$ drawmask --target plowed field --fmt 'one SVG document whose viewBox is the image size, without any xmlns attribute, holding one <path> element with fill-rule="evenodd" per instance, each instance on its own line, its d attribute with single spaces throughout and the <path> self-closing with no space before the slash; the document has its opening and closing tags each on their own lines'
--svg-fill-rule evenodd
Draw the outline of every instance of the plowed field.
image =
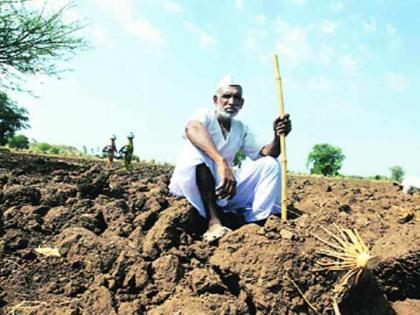
<svg viewBox="0 0 420 315">
<path fill-rule="evenodd" d="M 284 223 L 273 215 L 263 224 L 242 224 L 239 217 L 224 218 L 234 230 L 214 244 L 207 244 L 200 239 L 206 225 L 185 200 L 171 196 L 167 190 L 172 167 L 138 163 L 131 174 L 122 169 L 105 170 L 103 162 L 63 159 L 2 152 L 0 156 L 0 207 L 2 214 L 0 249 L 0 314 L 90 315 L 171 314 L 332 314 L 334 290 L 343 273 L 335 271 L 317 271 L 320 255 L 315 251 L 325 246 L 312 235 L 328 238 L 322 227 L 334 232 L 334 225 L 356 229 L 374 254 L 380 257 L 380 263 L 372 273 L 366 273 L 357 286 L 349 286 L 338 300 L 341 314 L 420 314 L 420 192 L 405 197 L 395 184 L 382 182 L 315 177 L 289 176 L 288 195 L 290 220 Z M 36 251 L 37 247 L 58 248 L 59 256 L 44 255 Z"/>
</svg>

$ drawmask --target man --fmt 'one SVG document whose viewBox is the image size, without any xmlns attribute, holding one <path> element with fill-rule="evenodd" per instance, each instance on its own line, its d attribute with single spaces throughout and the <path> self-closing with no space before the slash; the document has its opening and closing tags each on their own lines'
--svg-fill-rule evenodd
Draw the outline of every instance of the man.
<svg viewBox="0 0 420 315">
<path fill-rule="evenodd" d="M 280 213 L 280 166 L 277 159 L 280 153 L 279 138 L 282 133 L 286 135 L 291 131 L 291 122 L 287 113 L 283 119 L 277 118 L 273 123 L 274 135 L 272 141 L 265 145 L 259 143 L 254 135 L 244 123 L 234 118 L 243 107 L 242 87 L 234 81 L 232 75 L 227 75 L 222 80 L 213 98 L 215 108 L 211 110 L 199 109 L 191 116 L 186 126 L 186 143 L 177 160 L 176 166 L 170 184 L 170 190 L 173 194 L 186 197 L 189 201 L 198 211 L 200 215 L 208 220 L 208 228 L 202 239 L 211 242 L 225 235 L 230 230 L 222 225 L 218 215 L 220 208 L 225 212 L 241 212 L 246 222 L 253 222 L 263 220 L 273 213 Z M 254 161 L 235 171 L 231 168 L 237 150 L 241 150 Z"/>
</svg>

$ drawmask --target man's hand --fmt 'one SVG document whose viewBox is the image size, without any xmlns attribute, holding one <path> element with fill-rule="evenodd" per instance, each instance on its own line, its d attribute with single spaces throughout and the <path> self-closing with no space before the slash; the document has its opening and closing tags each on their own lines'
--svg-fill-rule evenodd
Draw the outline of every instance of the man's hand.
<svg viewBox="0 0 420 315">
<path fill-rule="evenodd" d="M 230 168 L 227 162 L 223 158 L 223 161 L 217 164 L 217 170 L 220 180 L 220 184 L 216 189 L 216 197 L 219 199 L 223 199 L 227 197 L 230 199 L 235 195 L 236 191 L 236 181 Z"/>
<path fill-rule="evenodd" d="M 200 149 L 207 155 L 216 163 L 218 175 L 220 179 L 220 185 L 216 189 L 216 196 L 219 200 L 227 197 L 231 198 L 235 195 L 236 191 L 236 181 L 228 164 L 226 161 L 217 149 L 213 141 L 205 127 L 201 123 L 197 121 L 191 120 L 187 125 L 186 131 L 186 135 L 193 145 Z"/>
<path fill-rule="evenodd" d="M 278 117 L 274 122 L 273 125 L 273 129 L 275 133 L 275 136 L 279 137 L 282 133 L 283 134 L 286 136 L 290 133 L 292 127 L 291 124 L 290 115 L 286 113 L 283 118 Z"/>
</svg>

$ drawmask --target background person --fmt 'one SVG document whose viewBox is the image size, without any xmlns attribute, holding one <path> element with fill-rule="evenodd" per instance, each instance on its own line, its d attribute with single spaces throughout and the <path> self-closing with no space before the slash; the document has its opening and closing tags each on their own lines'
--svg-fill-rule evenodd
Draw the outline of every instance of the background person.
<svg viewBox="0 0 420 315">
<path fill-rule="evenodd" d="M 109 168 L 113 167 L 112 166 L 113 161 L 114 157 L 114 153 L 117 153 L 117 149 L 115 141 L 116 140 L 116 136 L 114 135 L 112 135 L 110 139 L 110 144 L 104 147 L 102 151 L 102 152 L 107 154 L 108 159 L 107 163 Z"/>
<path fill-rule="evenodd" d="M 122 147 L 119 152 L 123 157 L 124 161 L 124 165 L 127 171 L 131 171 L 132 169 L 132 164 L 131 164 L 133 156 L 134 148 L 133 142 L 134 136 L 134 135 L 131 131 L 127 137 L 128 141 L 128 144 Z"/>
</svg>

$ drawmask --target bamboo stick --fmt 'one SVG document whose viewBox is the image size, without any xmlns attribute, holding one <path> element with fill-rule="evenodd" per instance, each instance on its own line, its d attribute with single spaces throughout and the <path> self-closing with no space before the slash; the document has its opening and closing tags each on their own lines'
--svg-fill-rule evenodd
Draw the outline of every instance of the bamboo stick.
<svg viewBox="0 0 420 315">
<path fill-rule="evenodd" d="M 285 134 L 281 134 L 280 137 L 281 159 L 281 169 L 282 173 L 281 184 L 281 217 L 282 221 L 287 221 L 287 197 L 286 193 L 287 177 L 287 162 L 286 153 Z M 278 95 L 279 103 L 279 109 L 280 117 L 283 118 L 285 113 L 284 110 L 283 97 L 282 86 L 279 68 L 278 56 L 275 53 L 274 58 L 275 76 Z"/>
</svg>

